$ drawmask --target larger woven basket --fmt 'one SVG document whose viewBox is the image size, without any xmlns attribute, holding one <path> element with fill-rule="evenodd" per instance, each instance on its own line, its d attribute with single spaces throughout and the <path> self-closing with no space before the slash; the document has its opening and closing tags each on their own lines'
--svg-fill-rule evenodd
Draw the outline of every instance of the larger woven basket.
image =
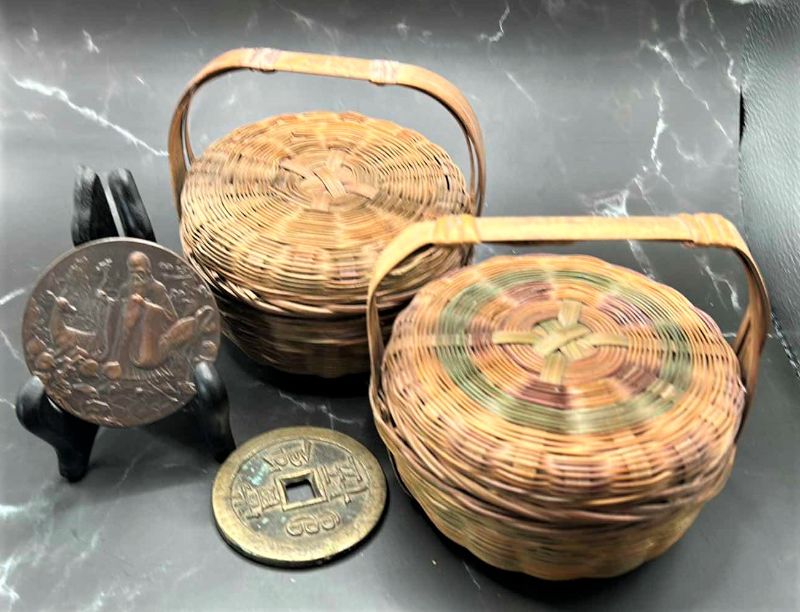
<svg viewBox="0 0 800 612">
<path fill-rule="evenodd" d="M 390 61 L 347 58 L 263 49 L 238 49 L 222 54 L 202 69 L 189 83 L 175 110 L 169 134 L 169 157 L 183 246 L 188 261 L 210 284 L 218 300 L 227 335 L 252 358 L 290 372 L 334 377 L 369 369 L 364 317 L 369 273 L 378 254 L 393 237 L 411 223 L 454 213 L 480 213 L 485 179 L 483 140 L 477 120 L 465 97 L 449 81 L 425 69 Z M 277 116 L 239 128 L 215 142 L 196 159 L 189 140 L 188 115 L 192 95 L 207 81 L 240 68 L 268 73 L 277 71 L 363 80 L 380 85 L 400 85 L 421 91 L 442 103 L 458 122 L 466 136 L 470 162 L 469 184 L 446 152 L 416 132 L 393 123 L 352 113 L 314 112 Z M 464 263 L 467 252 L 427 248 L 385 283 L 382 318 L 387 329 L 398 309 L 427 281 Z"/>
<path fill-rule="evenodd" d="M 718 215 L 683 215 L 665 218 L 554 218 L 518 219 L 455 217 L 415 225 L 398 236 L 377 261 L 370 288 L 368 319 L 373 373 L 370 394 L 377 427 L 407 488 L 440 530 L 490 564 L 548 579 L 612 576 L 623 573 L 664 552 L 687 530 L 704 504 L 721 490 L 731 471 L 739 432 L 756 383 L 759 358 L 768 325 L 769 302 L 760 274 L 736 228 Z M 397 319 L 385 353 L 379 327 L 376 290 L 393 267 L 424 245 L 472 245 L 482 242 L 551 242 L 622 239 L 672 241 L 734 250 L 746 265 L 750 301 L 732 351 L 713 321 L 675 290 L 626 269 L 586 256 L 536 255 L 494 258 L 452 273 L 424 287 Z"/>
</svg>

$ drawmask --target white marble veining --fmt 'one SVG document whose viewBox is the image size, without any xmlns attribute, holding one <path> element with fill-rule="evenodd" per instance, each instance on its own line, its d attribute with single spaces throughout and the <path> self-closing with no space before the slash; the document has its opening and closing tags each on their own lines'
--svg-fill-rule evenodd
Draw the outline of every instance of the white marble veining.
<svg viewBox="0 0 800 612">
<path fill-rule="evenodd" d="M 653 85 L 653 91 L 657 99 L 658 113 L 656 124 L 652 138 L 650 150 L 650 157 L 653 169 L 656 174 L 661 175 L 662 171 L 663 165 L 658 156 L 658 149 L 661 137 L 664 131 L 668 128 L 664 117 L 665 113 L 665 104 L 664 99 L 660 91 L 658 80 Z"/>
<path fill-rule="evenodd" d="M 481 592 L 482 588 L 480 584 L 470 568 L 465 561 L 463 562 L 463 566 L 467 574 L 477 590 Z"/>
<path fill-rule="evenodd" d="M 506 70 L 505 75 L 522 95 L 533 105 L 535 117 L 538 119 L 541 115 L 540 107 L 531 94 L 512 72 Z"/>
<path fill-rule="evenodd" d="M 301 400 L 294 396 L 281 390 L 278 390 L 278 396 L 293 406 L 308 414 L 315 414 L 320 413 L 326 416 L 329 422 L 330 429 L 335 430 L 335 424 L 338 423 L 348 425 L 364 425 L 366 421 L 366 416 L 362 418 L 345 418 L 334 414 L 327 402 L 313 403 Z"/>
<path fill-rule="evenodd" d="M 196 38 L 198 35 L 196 31 L 192 27 L 189 22 L 181 11 L 178 6 L 173 4 L 171 7 L 172 12 L 179 18 L 185 27 L 187 32 L 192 36 Z"/>
<path fill-rule="evenodd" d="M 297 10 L 290 8 L 275 0 L 275 5 L 292 16 L 295 24 L 308 34 L 323 33 L 330 43 L 329 52 L 338 53 L 339 45 L 341 38 L 341 32 L 335 27 L 313 18 Z"/>
<path fill-rule="evenodd" d="M 20 296 L 26 293 L 29 287 L 20 287 L 12 290 L 0 297 L 0 308 Z"/>
<path fill-rule="evenodd" d="M 90 53 L 94 53 L 99 54 L 100 50 L 98 46 L 94 42 L 90 33 L 85 30 L 82 30 L 85 46 L 86 50 Z"/>
<path fill-rule="evenodd" d="M 67 92 L 63 88 L 45 84 L 29 78 L 18 78 L 11 76 L 12 80 L 17 87 L 57 100 L 90 121 L 112 130 L 122 136 L 124 140 L 133 145 L 142 148 L 158 157 L 166 157 L 168 153 L 164 150 L 155 148 L 138 137 L 125 128 L 109 120 L 104 116 L 93 109 L 74 103 Z"/>
<path fill-rule="evenodd" d="M 733 140 L 726 129 L 714 114 L 707 99 L 701 96 L 692 85 L 687 78 L 683 70 L 679 68 L 675 59 L 663 41 L 653 43 L 648 40 L 641 40 L 641 47 L 652 51 L 665 61 L 681 84 L 692 96 L 697 102 L 701 104 L 710 115 L 714 124 L 723 135 L 730 145 L 734 144 Z"/>
<path fill-rule="evenodd" d="M 742 89 L 736 74 L 736 60 L 728 45 L 727 40 L 717 23 L 708 0 L 703 0 L 703 4 L 708 17 L 709 25 L 715 35 L 721 49 L 727 57 L 727 64 L 726 75 L 730 83 L 731 88 L 737 93 Z"/>
<path fill-rule="evenodd" d="M 8 351 L 14 359 L 19 362 L 22 362 L 22 357 L 19 351 L 15 345 L 11 341 L 7 335 L 4 331 L 0 330 L 0 338 L 3 344 Z"/>
<path fill-rule="evenodd" d="M 6 557 L 0 565 L 0 601 L 4 598 L 8 604 L 9 611 L 21 598 L 12 583 L 16 573 L 25 570 L 29 571 L 34 569 L 44 560 L 48 558 L 50 541 L 54 531 L 55 518 L 53 510 L 63 488 L 49 480 L 41 485 L 25 503 L 16 505 L 4 504 L 0 505 L 0 523 L 4 524 L 13 522 L 19 525 L 20 521 L 31 534 L 30 539 L 21 546 L 6 552 Z"/>
<path fill-rule="evenodd" d="M 498 28 L 496 32 L 492 34 L 482 33 L 478 36 L 479 40 L 487 42 L 491 44 L 499 42 L 505 35 L 504 24 L 506 20 L 509 16 L 511 11 L 510 5 L 506 3 L 505 7 L 498 21 Z"/>
<path fill-rule="evenodd" d="M 405 17 L 395 25 L 396 32 L 404 39 L 402 40 L 407 40 L 410 29 L 406 21 Z"/>
<path fill-rule="evenodd" d="M 702 253 L 695 256 L 705 274 L 709 277 L 720 300 L 727 300 L 736 312 L 740 312 L 742 308 L 737 288 L 735 282 L 730 278 L 728 274 L 714 270 L 710 264 L 709 258 L 707 254 Z"/>
</svg>

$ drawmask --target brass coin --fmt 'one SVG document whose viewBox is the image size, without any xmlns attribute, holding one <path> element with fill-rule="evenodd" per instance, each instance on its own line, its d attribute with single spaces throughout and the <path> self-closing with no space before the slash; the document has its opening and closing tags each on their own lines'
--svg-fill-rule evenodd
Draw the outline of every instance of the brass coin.
<svg viewBox="0 0 800 612">
<path fill-rule="evenodd" d="M 209 289 L 184 260 L 170 250 L 148 241 L 123 238 L 111 238 L 88 243 L 61 256 L 40 277 L 29 299 L 23 319 L 22 335 L 25 358 L 30 372 L 41 379 L 49 396 L 61 407 L 84 420 L 110 427 L 130 427 L 155 421 L 183 407 L 197 392 L 191 378 L 197 361 L 214 359 L 219 345 L 220 325 L 218 310 Z"/>
<path fill-rule="evenodd" d="M 265 564 L 288 566 L 300 566 L 320 563 L 350 549 L 366 537 L 380 520 L 386 501 L 386 481 L 378 461 L 362 444 L 339 432 L 313 427 L 289 427 L 275 430 L 255 437 L 236 450 L 221 467 L 214 482 L 212 498 L 213 513 L 220 532 L 229 545 L 244 555 Z"/>
</svg>

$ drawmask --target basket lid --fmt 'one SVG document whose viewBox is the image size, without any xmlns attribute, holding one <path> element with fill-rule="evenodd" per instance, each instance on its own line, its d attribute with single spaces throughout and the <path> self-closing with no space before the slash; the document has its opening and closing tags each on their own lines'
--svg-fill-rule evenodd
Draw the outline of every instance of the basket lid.
<svg viewBox="0 0 800 612">
<path fill-rule="evenodd" d="M 278 116 L 239 128 L 213 143 L 192 165 L 182 191 L 181 235 L 186 254 L 216 289 L 267 310 L 304 314 L 363 312 L 369 276 L 377 255 L 400 230 L 413 222 L 452 213 L 469 212 L 474 208 L 463 175 L 445 151 L 416 132 L 389 121 L 374 119 L 355 113 L 313 112 Z M 463 255 L 451 249 L 427 248 L 386 281 L 387 306 L 405 300 L 423 283 L 456 265 Z"/>
<path fill-rule="evenodd" d="M 634 499 L 656 501 L 671 487 L 673 497 L 683 488 L 715 481 L 728 467 L 745 400 L 738 359 L 714 322 L 677 291 L 630 270 L 587 256 L 532 255 L 495 258 L 447 275 L 422 289 L 398 318 L 385 353 L 380 394 L 388 422 L 416 454 L 425 448 L 426 464 L 447 482 L 467 486 L 485 499 L 499 493 L 506 495 L 516 509 L 526 500 L 600 511 Z"/>
</svg>

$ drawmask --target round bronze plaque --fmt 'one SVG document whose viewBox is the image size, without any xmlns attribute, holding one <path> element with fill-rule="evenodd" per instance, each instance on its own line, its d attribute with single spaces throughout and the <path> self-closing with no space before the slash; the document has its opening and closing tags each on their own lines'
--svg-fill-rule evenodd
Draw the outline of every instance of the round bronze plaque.
<svg viewBox="0 0 800 612">
<path fill-rule="evenodd" d="M 39 279 L 28 302 L 23 320 L 22 338 L 26 362 L 30 371 L 41 379 L 49 396 L 62 408 L 87 421 L 110 427 L 129 427 L 153 422 L 181 408 L 194 396 L 193 367 L 201 360 L 214 360 L 218 349 L 220 328 L 218 310 L 209 289 L 182 259 L 173 252 L 154 243 L 135 239 L 113 238 L 90 242 L 65 254 L 55 261 Z"/>
<path fill-rule="evenodd" d="M 300 566 L 320 563 L 350 549 L 366 537 L 379 521 L 386 502 L 386 481 L 378 461 L 364 446 L 346 435 L 326 429 L 310 427 L 291 427 L 274 430 L 251 439 L 232 454 L 221 467 L 214 482 L 212 500 L 213 513 L 221 534 L 234 549 L 259 562 L 284 566 Z"/>
</svg>

